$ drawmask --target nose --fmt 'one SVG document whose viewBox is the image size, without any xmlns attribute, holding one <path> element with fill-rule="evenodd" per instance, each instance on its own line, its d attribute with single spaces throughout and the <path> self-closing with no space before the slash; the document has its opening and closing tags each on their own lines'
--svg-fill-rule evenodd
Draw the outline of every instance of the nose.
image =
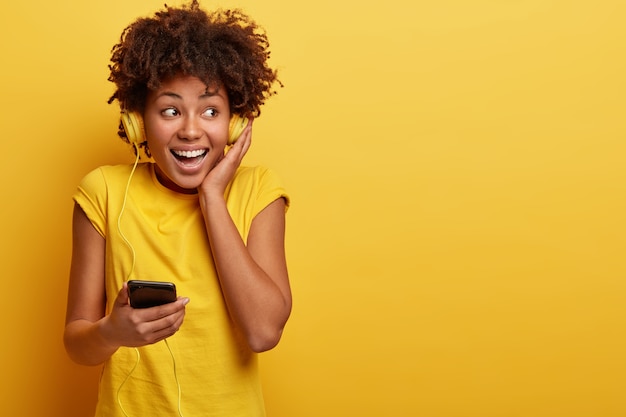
<svg viewBox="0 0 626 417">
<path fill-rule="evenodd" d="M 192 115 L 188 115 L 183 117 L 179 131 L 178 136 L 182 139 L 191 141 L 199 139 L 202 135 L 202 130 L 198 118 Z"/>
</svg>

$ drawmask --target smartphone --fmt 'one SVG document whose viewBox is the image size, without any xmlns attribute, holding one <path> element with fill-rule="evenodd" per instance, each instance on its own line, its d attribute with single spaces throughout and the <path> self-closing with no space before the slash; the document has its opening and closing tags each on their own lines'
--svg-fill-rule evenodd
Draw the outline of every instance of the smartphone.
<svg viewBox="0 0 626 417">
<path fill-rule="evenodd" d="M 128 283 L 128 290 L 131 308 L 146 308 L 166 304 L 177 300 L 175 283 L 167 282 L 153 281 L 131 280 Z"/>
</svg>

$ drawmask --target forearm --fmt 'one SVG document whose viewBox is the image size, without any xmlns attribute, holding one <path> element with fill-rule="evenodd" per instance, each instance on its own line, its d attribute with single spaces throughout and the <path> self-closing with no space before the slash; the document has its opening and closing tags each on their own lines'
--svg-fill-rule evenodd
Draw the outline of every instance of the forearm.
<svg viewBox="0 0 626 417">
<path fill-rule="evenodd" d="M 244 243 L 229 214 L 224 199 L 218 197 L 212 198 L 206 195 L 201 195 L 201 203 L 208 235 L 224 297 L 231 317 L 246 337 L 251 348 L 256 351 L 262 351 L 270 349 L 278 343 L 291 309 L 290 295 L 280 288 L 272 278 L 255 260 Z"/>
<path fill-rule="evenodd" d="M 106 318 L 93 322 L 83 319 L 78 319 L 66 324 L 64 335 L 64 344 L 70 358 L 78 364 L 92 366 L 101 364 L 111 357 L 119 347 L 111 344 L 105 336 L 104 326 Z"/>
</svg>

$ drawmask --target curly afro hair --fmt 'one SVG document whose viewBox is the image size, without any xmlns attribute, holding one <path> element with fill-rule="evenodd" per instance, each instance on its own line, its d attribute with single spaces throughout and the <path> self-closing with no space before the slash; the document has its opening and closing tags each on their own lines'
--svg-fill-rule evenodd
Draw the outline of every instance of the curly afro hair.
<svg viewBox="0 0 626 417">
<path fill-rule="evenodd" d="M 274 84 L 282 85 L 277 76 L 277 72 L 268 66 L 269 44 L 266 34 L 254 21 L 240 10 L 217 10 L 209 13 L 201 9 L 197 0 L 193 0 L 190 4 L 178 8 L 165 6 L 164 10 L 158 12 L 151 18 L 140 18 L 124 29 L 119 42 L 112 49 L 109 81 L 116 85 L 116 90 L 108 102 L 118 101 L 122 109 L 143 113 L 148 92 L 158 88 L 162 81 L 177 75 L 196 76 L 208 86 L 221 85 L 227 90 L 231 113 L 255 116 L 260 115 L 260 108 L 267 98 L 275 94 Z M 126 136 L 120 128 L 120 136 L 127 141 Z"/>
</svg>

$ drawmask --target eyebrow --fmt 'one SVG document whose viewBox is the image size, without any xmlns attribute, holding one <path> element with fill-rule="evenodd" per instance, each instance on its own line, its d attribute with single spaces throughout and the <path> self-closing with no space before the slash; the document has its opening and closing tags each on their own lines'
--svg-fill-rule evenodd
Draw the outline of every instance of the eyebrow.
<svg viewBox="0 0 626 417">
<path fill-rule="evenodd" d="M 167 92 L 167 91 L 159 94 L 157 97 L 169 97 L 178 99 L 182 99 L 182 96 L 172 92 Z"/>
<path fill-rule="evenodd" d="M 216 96 L 217 96 L 221 95 L 219 94 L 220 90 L 218 89 L 211 91 L 207 89 L 204 93 L 198 96 L 200 98 L 208 98 Z M 183 99 L 183 97 L 178 94 L 173 92 L 166 91 L 162 93 L 157 97 L 162 97 L 164 96 L 173 98 L 178 99 Z"/>
</svg>

